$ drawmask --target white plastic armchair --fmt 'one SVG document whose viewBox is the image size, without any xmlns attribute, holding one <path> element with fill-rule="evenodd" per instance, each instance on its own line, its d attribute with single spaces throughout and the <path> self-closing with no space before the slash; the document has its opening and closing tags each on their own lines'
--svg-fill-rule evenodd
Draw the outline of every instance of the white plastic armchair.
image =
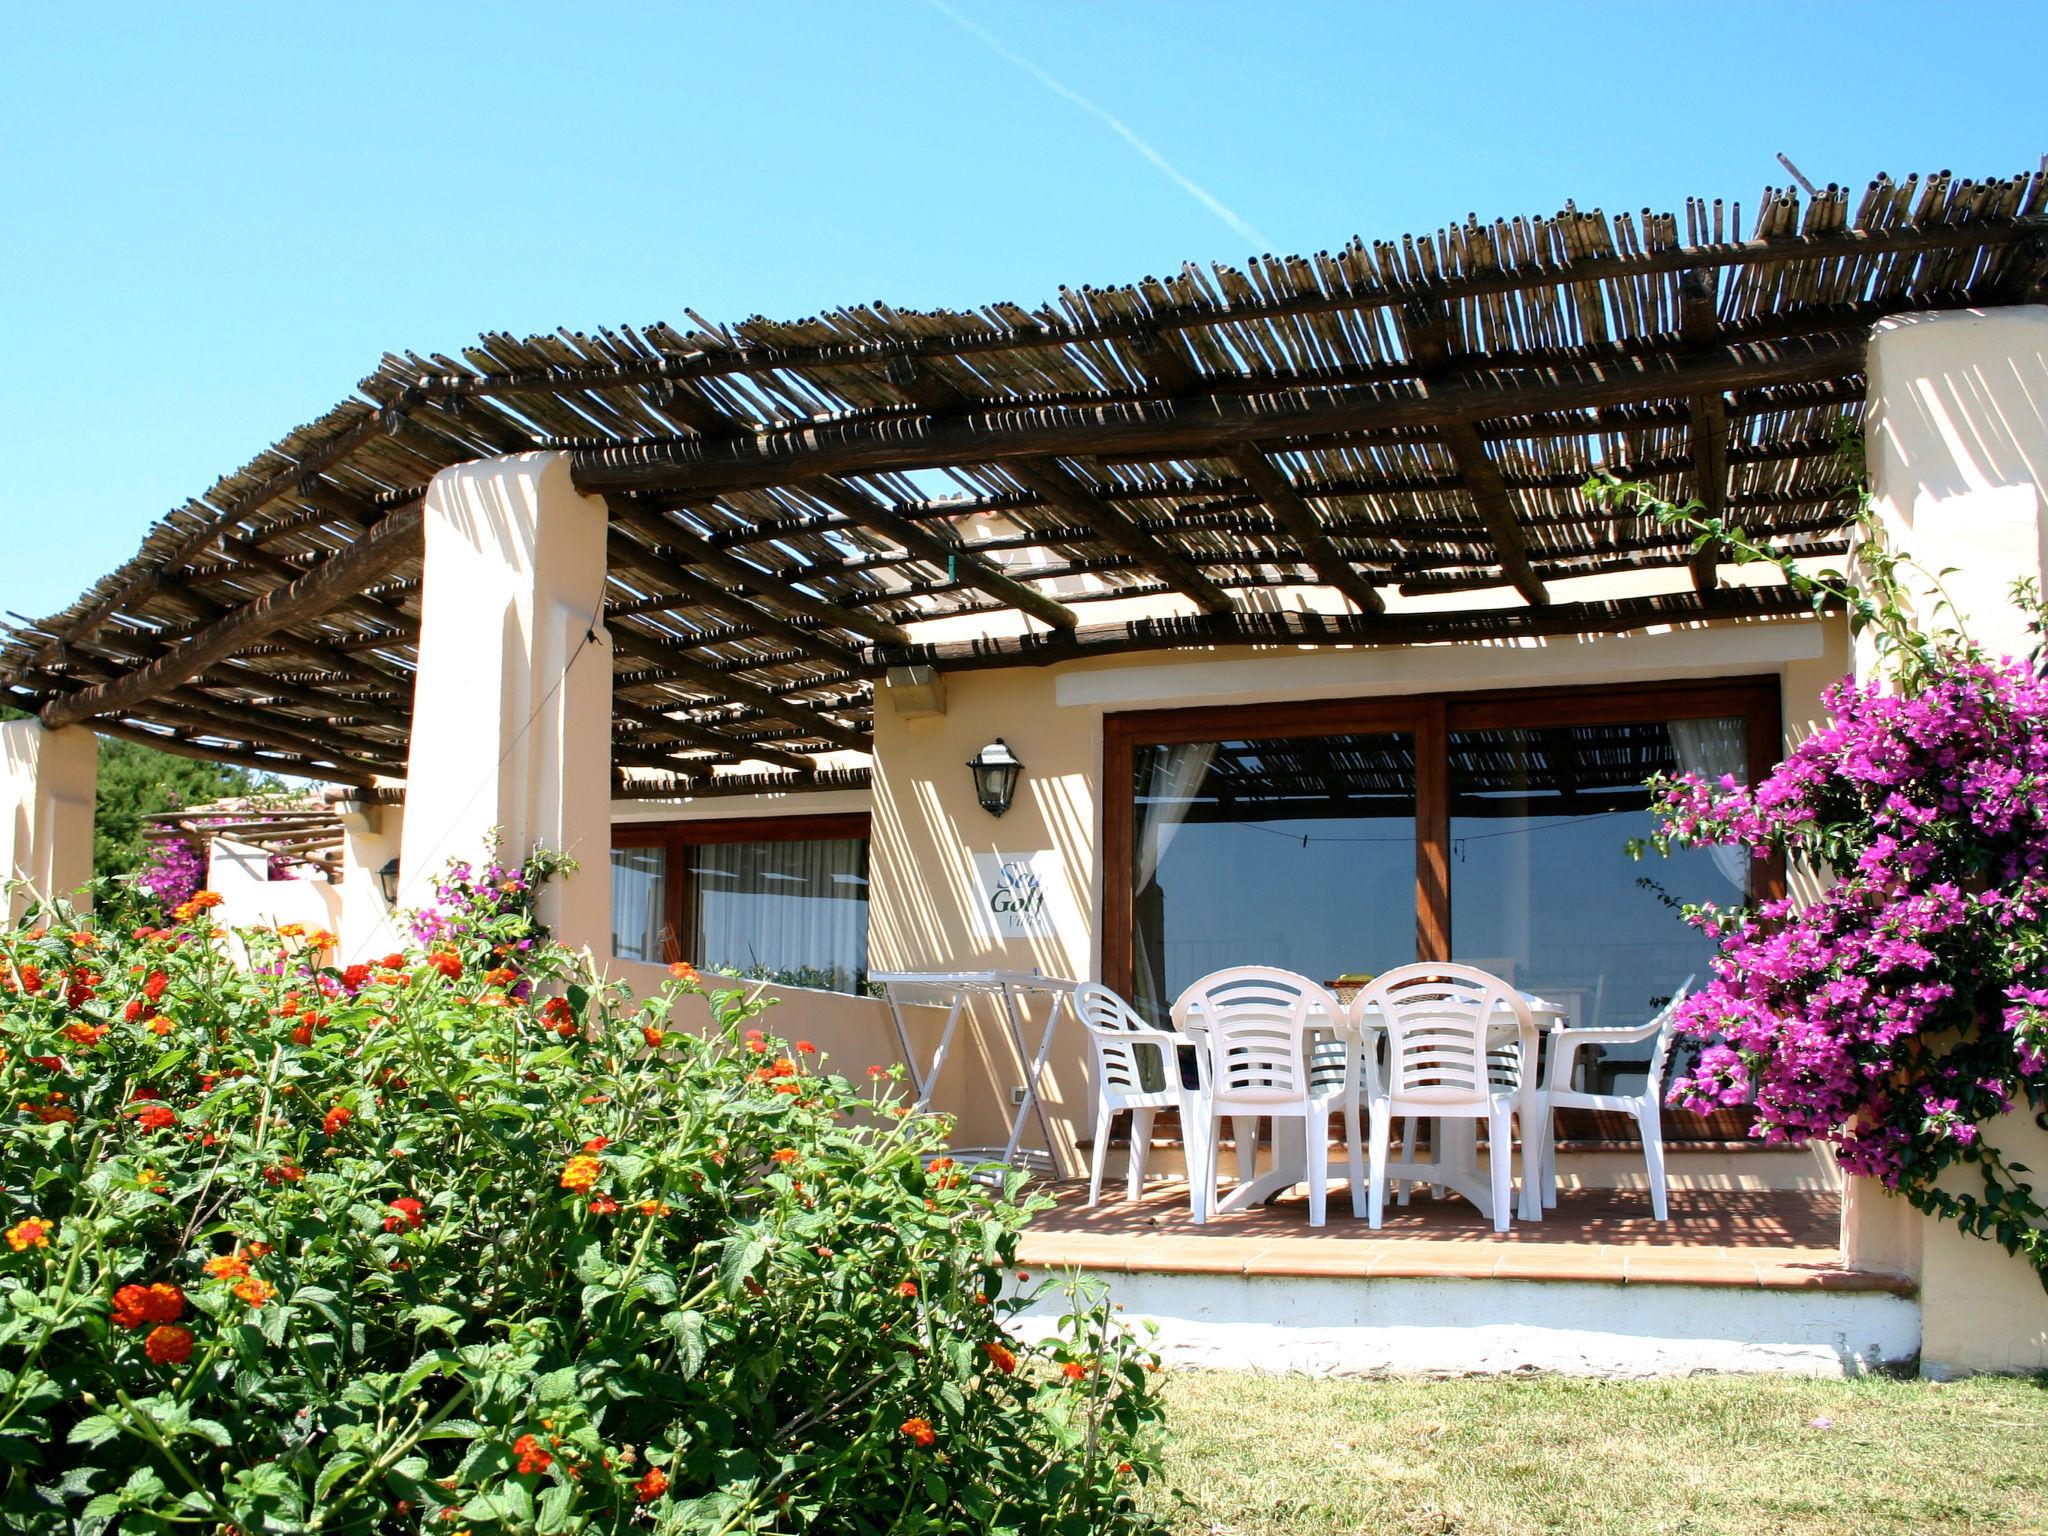
<svg viewBox="0 0 2048 1536">
<path fill-rule="evenodd" d="M 1661 1130 L 1661 1108 L 1663 1083 L 1674 1040 L 1673 1020 L 1695 977 L 1688 975 L 1654 1018 L 1643 1025 L 1627 1028 L 1562 1029 L 1552 1032 L 1542 1091 L 1543 1122 L 1537 1160 L 1544 1207 L 1555 1207 L 1557 1196 L 1555 1113 L 1561 1107 L 1629 1114 L 1636 1121 L 1643 1144 L 1654 1218 L 1660 1222 L 1668 1219 L 1668 1203 Z M 1640 1044 L 1651 1042 L 1643 1090 L 1633 1094 L 1601 1094 L 1572 1087 L 1578 1053 L 1584 1047 Z"/>
<path fill-rule="evenodd" d="M 1216 1153 L 1223 1118 L 1235 1119 L 1243 1184 L 1251 1183 L 1247 1152 L 1261 1117 L 1303 1121 L 1311 1226 L 1323 1226 L 1326 1213 L 1330 1116 L 1341 1111 L 1345 1126 L 1354 1210 L 1358 1208 L 1363 1168 L 1358 1106 L 1360 1056 L 1355 1038 L 1343 1030 L 1344 1008 L 1324 987 L 1304 976 L 1278 968 L 1238 967 L 1211 973 L 1189 986 L 1172 1005 L 1176 1027 L 1200 1044 L 1202 1130 L 1189 1138 L 1190 1158 L 1200 1157 L 1199 1171 L 1191 1169 L 1192 1219 L 1206 1221 L 1216 1182 Z"/>
<path fill-rule="evenodd" d="M 1518 1042 L 1533 1039 L 1534 1025 L 1525 999 L 1501 977 L 1453 962 L 1425 962 L 1384 972 L 1353 999 L 1350 1013 L 1361 1035 L 1371 1028 L 1385 1030 L 1385 1066 L 1369 1073 L 1369 1223 L 1374 1230 L 1382 1226 L 1393 1116 L 1485 1120 L 1494 1229 L 1507 1231 L 1511 1217 L 1512 1127 L 1520 1092 L 1521 1048 L 1489 1041 L 1500 1009 L 1514 1022 Z M 1401 1178 L 1428 1181 L 1432 1166 L 1404 1161 Z"/>
<path fill-rule="evenodd" d="M 1094 1058 L 1097 1101 L 1090 1161 L 1089 1208 L 1099 1202 L 1113 1120 L 1127 1110 L 1131 1115 L 1126 1193 L 1134 1201 L 1141 1193 L 1153 1126 L 1159 1109 L 1171 1108 L 1179 1110 L 1192 1184 L 1196 1160 L 1194 1141 L 1199 1132 L 1198 1093 L 1183 1086 L 1178 1051 L 1188 1041 L 1172 1031 L 1148 1025 L 1121 996 L 1098 982 L 1083 983 L 1073 994 L 1073 1006 L 1088 1034 Z"/>
</svg>

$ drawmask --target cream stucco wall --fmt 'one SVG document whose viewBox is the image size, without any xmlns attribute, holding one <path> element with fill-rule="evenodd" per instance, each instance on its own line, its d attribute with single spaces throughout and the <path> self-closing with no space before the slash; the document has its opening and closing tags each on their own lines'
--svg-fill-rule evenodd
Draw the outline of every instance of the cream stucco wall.
<svg viewBox="0 0 2048 1536">
<path fill-rule="evenodd" d="M 913 970 L 1014 969 L 1085 979 L 1100 976 L 1103 870 L 1099 860 L 1104 719 L 1116 711 L 1209 705 L 1768 675 L 1780 678 L 1788 739 L 1812 728 L 1821 689 L 1848 669 L 1847 633 L 1839 621 L 1792 620 L 1533 642 L 1388 648 L 1241 647 L 1108 658 L 1045 668 L 951 673 L 943 715 L 905 718 L 879 692 L 876 711 L 871 876 L 871 962 L 875 968 Z M 1037 871 L 1051 881 L 1051 932 L 1002 939 L 982 910 L 988 896 L 976 859 L 1038 855 Z M 1745 1154 L 1699 1154 L 1685 1173 L 1705 1187 L 1818 1187 L 1838 1183 L 1831 1161 L 1815 1150 L 1768 1168 L 1744 1165 Z M 1088 1122 L 1090 1100 L 1085 1043 L 1070 1029 L 1052 1055 L 1047 1105 L 1062 1143 L 1070 1148 Z M 977 805 L 965 762 L 1000 735 L 1027 765 L 1014 808 L 998 821 Z M 972 1063 L 954 1089 L 985 1103 L 1021 1077 L 1014 1053 L 992 1016 L 976 1018 Z M 1594 1158 L 1576 1171 L 1585 1179 L 1624 1178 L 1620 1165 Z"/>
<path fill-rule="evenodd" d="M 97 779 L 97 738 L 79 726 L 52 732 L 33 719 L 0 722 L 0 877 L 25 882 L 38 895 L 71 897 L 91 878 L 94 804 Z M 16 916 L 29 899 L 25 892 L 11 897 L 6 916 Z"/>
<path fill-rule="evenodd" d="M 2042 579 L 2048 551 L 2048 307 L 1904 316 L 1878 325 L 1871 345 L 1866 446 L 1875 506 L 1895 547 L 1922 570 L 1908 585 L 1938 576 L 1956 617 L 1974 638 L 1994 651 L 2024 657 L 2033 642 L 2008 595 L 2016 578 Z M 1991 1242 L 1962 1235 L 1953 1225 L 1921 1215 L 1867 1181 L 1855 1180 L 1845 1210 L 1846 1243 L 1852 1258 L 1919 1274 L 1923 1313 L 1923 1368 L 1930 1374 L 2048 1368 L 2048 1295 L 2032 1270 Z M 2020 1113 L 1990 1128 L 1986 1140 L 2048 1180 L 2048 1135 Z M 1952 1181 L 1959 1190 L 1973 1181 L 1960 1169 Z"/>
<path fill-rule="evenodd" d="M 569 946 L 608 949 L 611 656 L 600 609 L 606 574 L 607 512 L 602 502 L 575 491 L 565 453 L 531 453 L 461 465 L 438 472 L 427 489 L 420 631 L 402 836 L 400 907 L 416 906 L 431 898 L 432 882 L 453 858 L 480 860 L 490 831 L 500 830 L 508 859 L 520 859 L 537 846 L 565 852 L 582 861 L 580 870 L 550 883 L 540 895 L 541 914 Z"/>
</svg>

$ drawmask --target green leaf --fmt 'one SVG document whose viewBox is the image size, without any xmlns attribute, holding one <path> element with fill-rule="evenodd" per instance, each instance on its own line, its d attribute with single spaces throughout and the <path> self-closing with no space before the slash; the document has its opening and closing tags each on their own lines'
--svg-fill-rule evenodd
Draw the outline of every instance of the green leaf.
<svg viewBox="0 0 2048 1536">
<path fill-rule="evenodd" d="M 458 1336 L 463 1319 L 461 1314 L 452 1309 L 434 1303 L 420 1303 L 411 1308 L 405 1315 L 418 1331 L 441 1331 L 452 1339 Z"/>
<path fill-rule="evenodd" d="M 324 1500 L 343 1476 L 365 1464 L 367 1458 L 353 1451 L 344 1451 L 331 1458 L 322 1469 L 315 1484 L 314 1497 L 316 1501 Z"/>
<path fill-rule="evenodd" d="M 73 1426 L 67 1438 L 68 1443 L 96 1446 L 118 1437 L 121 1432 L 120 1424 L 105 1414 L 96 1414 L 83 1419 Z"/>
<path fill-rule="evenodd" d="M 543 1533 L 562 1529 L 578 1490 L 574 1484 L 565 1482 L 553 1486 L 544 1491 L 539 1501 L 537 1523 Z"/>
<path fill-rule="evenodd" d="M 546 1373 L 535 1379 L 531 1388 L 534 1399 L 541 1403 L 561 1402 L 573 1398 L 577 1390 L 577 1374 L 574 1366 L 566 1366 Z"/>
<path fill-rule="evenodd" d="M 705 1321 L 702 1315 L 694 1311 L 666 1313 L 662 1321 L 676 1339 L 679 1347 L 681 1372 L 684 1379 L 694 1378 L 702 1368 L 706 1357 Z"/>
<path fill-rule="evenodd" d="M 768 1245 L 760 1236 L 751 1232 L 744 1232 L 726 1240 L 718 1269 L 718 1278 L 721 1289 L 728 1297 L 737 1297 L 743 1289 L 745 1281 L 751 1278 L 767 1257 Z"/>
</svg>

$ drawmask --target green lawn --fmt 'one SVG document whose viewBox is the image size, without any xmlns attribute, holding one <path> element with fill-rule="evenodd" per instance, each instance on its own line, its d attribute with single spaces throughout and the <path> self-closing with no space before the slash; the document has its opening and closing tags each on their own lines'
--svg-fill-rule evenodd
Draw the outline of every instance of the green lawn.
<svg viewBox="0 0 2048 1536">
<path fill-rule="evenodd" d="M 1842 1382 L 1732 1376 L 1634 1382 L 1590 1381 L 1554 1377 L 1343 1380 L 1182 1371 L 1168 1378 L 1170 1493 L 1155 1495 L 1178 1531 L 1198 1536 L 1322 1536 L 1326 1533 L 1569 1533 L 1573 1536 L 1855 1533 L 2048 1532 L 2048 1380 L 1979 1379 L 1944 1385 L 1878 1378 Z"/>
</svg>

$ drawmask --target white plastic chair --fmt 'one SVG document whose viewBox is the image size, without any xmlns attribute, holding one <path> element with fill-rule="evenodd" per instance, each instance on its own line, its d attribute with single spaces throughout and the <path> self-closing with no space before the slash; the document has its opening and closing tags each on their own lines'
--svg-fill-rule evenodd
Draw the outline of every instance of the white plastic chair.
<svg viewBox="0 0 2048 1536">
<path fill-rule="evenodd" d="M 1341 1030 L 1345 1009 L 1318 983 L 1286 969 L 1238 967 L 1211 973 L 1185 989 L 1171 1008 L 1177 1028 L 1199 1043 L 1201 1133 L 1188 1139 L 1190 1156 L 1201 1160 L 1198 1174 L 1191 1169 L 1193 1220 L 1204 1223 L 1215 1188 L 1217 1147 L 1223 1118 L 1235 1119 L 1243 1183 L 1251 1182 L 1248 1152 L 1260 1117 L 1302 1120 L 1305 1141 L 1311 1227 L 1325 1224 L 1330 1116 L 1341 1110 L 1346 1133 L 1354 1213 L 1360 1206 L 1363 1167 L 1358 1107 L 1359 1051 L 1355 1040 Z"/>
<path fill-rule="evenodd" d="M 1511 1220 L 1512 1126 L 1520 1094 L 1520 1045 L 1488 1044 L 1497 1009 L 1505 1008 L 1516 1025 L 1517 1042 L 1534 1039 L 1534 1026 L 1526 1001 L 1500 977 L 1455 962 L 1427 962 L 1397 968 L 1381 975 L 1354 998 L 1350 1012 L 1360 1035 L 1375 1027 L 1384 1030 L 1387 1044 L 1384 1078 L 1370 1051 L 1365 1057 L 1368 1086 L 1369 1220 L 1373 1230 L 1382 1227 L 1392 1121 L 1395 1115 L 1443 1119 L 1469 1118 L 1486 1121 L 1493 1226 L 1505 1232 Z M 1399 1173 L 1404 1180 L 1429 1181 L 1432 1165 L 1414 1163 L 1411 1144 Z"/>
<path fill-rule="evenodd" d="M 1073 993 L 1073 1007 L 1087 1032 L 1094 1056 L 1097 1100 L 1091 1158 L 1088 1207 L 1098 1204 L 1105 1170 L 1111 1127 L 1116 1115 L 1129 1111 L 1131 1119 L 1126 1196 L 1135 1201 L 1141 1193 L 1153 1125 L 1159 1109 L 1179 1109 L 1192 1186 L 1196 1161 L 1194 1141 L 1199 1131 L 1198 1093 L 1183 1086 L 1178 1050 L 1190 1042 L 1172 1031 L 1149 1026 L 1124 999 L 1101 983 L 1084 983 Z M 1148 1074 L 1162 1086 L 1147 1088 Z"/>
<path fill-rule="evenodd" d="M 1673 1021 L 1695 978 L 1689 974 L 1654 1018 L 1644 1025 L 1629 1028 L 1565 1029 L 1552 1032 L 1542 1091 L 1543 1110 L 1539 1158 L 1544 1207 L 1553 1208 L 1557 1203 L 1555 1111 L 1563 1107 L 1629 1114 L 1636 1121 L 1643 1144 L 1654 1217 L 1661 1222 L 1669 1218 L 1661 1126 L 1662 1085 L 1674 1041 Z M 1633 1094 L 1602 1094 L 1572 1087 L 1578 1051 L 1583 1047 L 1637 1044 L 1652 1041 L 1643 1090 Z"/>
</svg>

